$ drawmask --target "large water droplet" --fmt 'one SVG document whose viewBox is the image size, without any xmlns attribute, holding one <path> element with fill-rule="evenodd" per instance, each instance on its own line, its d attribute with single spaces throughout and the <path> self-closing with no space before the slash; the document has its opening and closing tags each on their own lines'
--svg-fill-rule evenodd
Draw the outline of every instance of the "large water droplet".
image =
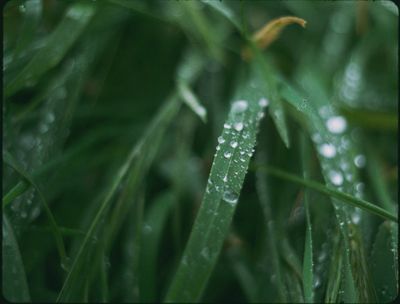
<svg viewBox="0 0 400 304">
<path fill-rule="evenodd" d="M 347 124 L 347 123 L 344 117 L 340 116 L 335 116 L 330 118 L 329 118 L 326 123 L 326 125 L 329 131 L 333 133 L 338 134 L 342 133 L 346 130 Z"/>
<path fill-rule="evenodd" d="M 327 158 L 333 158 L 336 154 L 336 149 L 334 145 L 330 144 L 324 144 L 320 146 L 319 151 L 321 154 L 322 155 Z"/>
<path fill-rule="evenodd" d="M 238 200 L 238 194 L 228 189 L 224 191 L 223 196 L 223 200 L 231 204 L 236 204 Z"/>
<path fill-rule="evenodd" d="M 247 101 L 243 100 L 237 100 L 239 101 L 235 101 L 232 106 L 232 111 L 235 113 L 239 113 L 243 112 L 248 108 L 248 104 Z"/>
<path fill-rule="evenodd" d="M 269 104 L 269 100 L 265 98 L 261 98 L 258 103 L 260 107 L 264 107 L 263 108 L 268 106 Z"/>
<path fill-rule="evenodd" d="M 329 178 L 332 183 L 337 186 L 340 186 L 343 182 L 343 176 L 340 172 L 333 170 L 329 172 Z"/>
<path fill-rule="evenodd" d="M 230 145 L 232 148 L 236 148 L 238 145 L 239 144 L 235 141 L 232 141 L 230 144 Z"/>
</svg>

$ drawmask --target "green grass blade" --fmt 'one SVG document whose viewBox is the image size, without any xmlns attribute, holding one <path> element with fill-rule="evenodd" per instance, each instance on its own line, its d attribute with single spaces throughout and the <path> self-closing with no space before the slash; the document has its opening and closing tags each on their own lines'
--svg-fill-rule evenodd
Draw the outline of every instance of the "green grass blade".
<svg viewBox="0 0 400 304">
<path fill-rule="evenodd" d="M 43 5 L 42 0 L 31 0 L 27 1 L 23 4 L 24 10 L 24 19 L 22 23 L 22 27 L 19 34 L 17 44 L 15 48 L 14 55 L 14 60 L 16 60 L 24 50 L 28 49 L 31 42 L 35 37 L 35 31 L 37 30 L 40 20 L 42 16 Z"/>
<path fill-rule="evenodd" d="M 397 218 L 396 215 L 390 212 L 379 207 L 375 204 L 369 202 L 362 199 L 357 198 L 349 194 L 334 189 L 312 180 L 308 180 L 295 175 L 273 167 L 271 166 L 256 166 L 258 169 L 282 179 L 290 181 L 309 188 L 337 199 L 344 203 L 364 210 L 372 214 L 374 214 L 386 220 L 397 222 Z"/>
<path fill-rule="evenodd" d="M 276 224 L 274 220 L 273 211 L 271 205 L 271 200 L 268 189 L 268 185 L 267 181 L 266 176 L 262 171 L 257 168 L 256 173 L 256 186 L 257 192 L 263 212 L 265 220 L 265 226 L 267 230 L 267 234 L 266 246 L 271 256 L 271 261 L 273 269 L 273 272 L 276 278 L 274 285 L 278 291 L 280 302 L 287 302 L 287 294 L 284 287 L 283 275 L 282 272 L 278 246 L 277 233 Z M 266 162 L 265 158 L 266 152 L 263 148 L 257 155 L 257 161 L 261 163 L 265 163 Z M 266 300 L 265 298 L 260 300 Z"/>
<path fill-rule="evenodd" d="M 206 191 L 199 211 L 194 224 L 180 264 L 166 296 L 166 302 L 173 302 L 179 301 L 188 302 L 199 301 L 205 287 L 217 260 L 224 240 L 229 230 L 230 225 L 251 156 L 255 145 L 258 122 L 263 113 L 263 109 L 266 105 L 260 92 L 254 93 L 246 82 L 244 87 L 239 89 L 221 135 L 211 170 Z"/>
<path fill-rule="evenodd" d="M 212 8 L 217 12 L 227 19 L 227 20 L 233 24 L 233 26 L 241 32 L 242 30 L 239 22 L 237 17 L 233 11 L 224 2 L 220 1 L 200 0 L 204 3 Z"/>
<path fill-rule="evenodd" d="M 36 82 L 46 72 L 57 65 L 78 38 L 81 33 L 94 14 L 95 8 L 92 4 L 79 2 L 70 6 L 61 22 L 48 39 L 47 43 L 32 59 L 25 67 L 5 88 L 5 96 L 10 96 L 23 87 Z"/>
<path fill-rule="evenodd" d="M 280 136 L 286 147 L 289 148 L 290 146 L 289 134 L 287 125 L 285 112 L 281 98 L 279 94 L 278 87 L 278 83 L 274 74 L 273 68 L 271 64 L 263 55 L 257 47 L 252 42 L 251 48 L 255 56 L 253 64 L 256 71 L 257 71 L 257 75 L 260 79 L 259 86 L 264 92 L 270 102 L 269 113 L 273 120 Z"/>
<path fill-rule="evenodd" d="M 314 293 L 313 286 L 314 282 L 313 267 L 313 251 L 312 232 L 309 203 L 310 205 L 310 196 L 309 191 L 305 188 L 304 195 L 304 205 L 306 216 L 306 224 L 305 241 L 303 263 L 303 285 L 304 299 L 306 303 L 314 303 Z M 304 135 L 302 133 L 301 139 L 302 151 L 303 175 L 305 179 L 310 179 L 310 158 L 311 152 L 309 148 L 309 144 Z"/>
<path fill-rule="evenodd" d="M 391 227 L 393 223 L 385 222 L 380 225 L 372 250 L 372 253 L 370 258 L 371 270 L 374 273 L 373 280 L 377 291 L 378 301 L 382 303 L 387 303 L 392 301 L 398 296 L 398 283 L 396 269 L 397 262 L 394 253 L 392 243 L 392 230 L 393 228 L 397 229 L 396 224 Z"/>
<path fill-rule="evenodd" d="M 178 83 L 178 88 L 179 94 L 182 99 L 195 114 L 205 123 L 207 122 L 207 111 L 203 105 L 201 104 L 196 96 L 185 82 L 182 81 Z"/>
<path fill-rule="evenodd" d="M 158 302 L 156 290 L 159 290 L 157 283 L 157 259 L 160 252 L 159 248 L 162 235 L 168 215 L 175 202 L 173 194 L 168 192 L 157 197 L 146 214 L 142 231 L 143 235 L 142 238 L 140 264 L 140 271 L 141 275 L 140 280 L 140 302 Z"/>
<path fill-rule="evenodd" d="M 58 252 L 60 256 L 61 263 L 63 266 L 67 259 L 63 238 L 59 228 L 53 215 L 41 190 L 29 175 L 23 170 L 12 156 L 11 154 L 6 151 L 3 151 L 3 161 L 8 165 L 14 169 L 19 175 L 33 187 L 34 187 L 38 194 L 41 202 L 45 211 L 52 229 L 52 231 L 57 247 Z"/>
<path fill-rule="evenodd" d="M 18 244 L 12 228 L 5 214 L 3 214 L 3 220 L 2 259 L 3 263 L 2 274 L 2 292 L 5 299 L 11 302 L 31 302 L 30 297 L 29 290 L 25 273 L 25 270 Z"/>
</svg>

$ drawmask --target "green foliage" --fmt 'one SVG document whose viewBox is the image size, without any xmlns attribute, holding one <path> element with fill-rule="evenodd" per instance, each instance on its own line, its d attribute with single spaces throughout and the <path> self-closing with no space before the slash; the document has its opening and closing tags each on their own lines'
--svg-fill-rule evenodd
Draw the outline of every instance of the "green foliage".
<svg viewBox="0 0 400 304">
<path fill-rule="evenodd" d="M 3 107 L 3 296 L 11 302 L 238 302 L 320 303 L 389 302 L 398 296 L 398 175 L 398 154 L 396 150 L 398 119 L 397 7 L 389 1 L 320 2 L 308 1 L 159 1 L 108 0 L 104 1 L 11 0 L 4 6 Z M 305 29 L 294 25 L 280 32 L 283 16 L 295 16 L 308 21 Z M 253 34 L 267 24 L 274 26 L 262 38 L 274 42 L 262 50 Z"/>
</svg>

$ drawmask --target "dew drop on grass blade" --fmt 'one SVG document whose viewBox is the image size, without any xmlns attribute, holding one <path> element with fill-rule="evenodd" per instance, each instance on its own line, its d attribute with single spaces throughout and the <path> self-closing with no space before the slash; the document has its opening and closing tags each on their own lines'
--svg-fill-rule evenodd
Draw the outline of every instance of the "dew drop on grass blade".
<svg viewBox="0 0 400 304">
<path fill-rule="evenodd" d="M 229 230 L 230 225 L 238 200 L 250 159 L 253 154 L 259 122 L 265 109 L 266 104 L 262 101 L 264 97 L 261 92 L 253 89 L 245 82 L 238 90 L 233 101 L 228 118 L 222 129 L 221 138 L 217 144 L 217 148 L 202 203 L 194 224 L 182 258 L 165 299 L 168 302 L 182 301 L 187 302 L 199 301 L 202 293 L 217 261 L 224 240 Z"/>
</svg>

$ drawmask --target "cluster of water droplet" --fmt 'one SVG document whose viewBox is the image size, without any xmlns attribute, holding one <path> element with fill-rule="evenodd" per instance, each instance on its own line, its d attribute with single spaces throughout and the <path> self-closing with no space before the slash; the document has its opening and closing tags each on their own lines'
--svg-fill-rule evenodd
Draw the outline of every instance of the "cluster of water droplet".
<svg viewBox="0 0 400 304">
<path fill-rule="evenodd" d="M 366 159 L 364 155 L 360 154 L 354 156 L 351 143 L 351 138 L 347 133 L 348 125 L 346 119 L 342 116 L 336 115 L 332 107 L 328 106 L 324 106 L 319 109 L 319 113 L 325 124 L 326 129 L 329 133 L 329 136 L 324 136 L 322 132 L 317 131 L 313 134 L 312 139 L 316 145 L 321 161 L 321 165 L 328 182 L 338 190 L 354 195 L 362 199 L 364 191 L 364 184 L 358 181 L 357 168 L 363 168 L 366 163 Z M 358 225 L 361 219 L 361 214 L 359 209 L 346 206 L 339 206 L 335 204 L 336 210 L 343 208 L 348 212 L 343 212 L 344 217 L 349 214 L 351 215 L 348 221 Z"/>
<path fill-rule="evenodd" d="M 246 164 L 250 159 L 254 152 L 255 136 L 251 136 L 251 130 L 257 130 L 257 126 L 259 122 L 264 116 L 264 108 L 268 106 L 269 101 L 265 98 L 261 98 L 258 102 L 255 110 L 250 108 L 248 101 L 244 100 L 238 100 L 232 103 L 230 118 L 228 122 L 224 124 L 222 135 L 217 140 L 218 144 L 216 148 L 215 158 L 219 158 L 219 151 L 223 148 L 223 152 L 220 157 L 225 160 L 226 173 L 218 174 L 218 181 L 213 181 L 209 179 L 206 192 L 211 193 L 212 191 L 221 192 L 223 201 L 233 205 L 237 203 L 239 195 L 239 190 L 241 186 L 243 175 L 239 175 L 237 171 L 228 173 L 233 163 L 241 172 L 245 172 L 247 168 Z"/>
</svg>

